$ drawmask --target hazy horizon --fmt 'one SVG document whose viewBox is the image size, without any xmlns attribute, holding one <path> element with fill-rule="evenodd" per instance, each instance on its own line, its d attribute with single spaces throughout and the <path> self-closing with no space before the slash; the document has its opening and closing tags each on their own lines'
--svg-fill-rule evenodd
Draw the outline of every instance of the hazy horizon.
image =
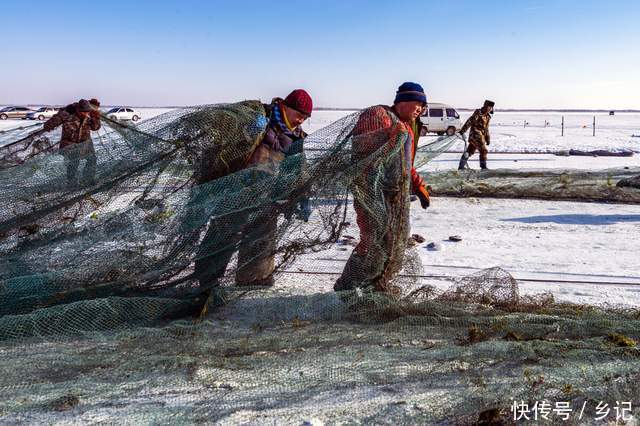
<svg viewBox="0 0 640 426">
<path fill-rule="evenodd" d="M 612 111 L 619 113 L 640 113 L 640 108 L 636 109 L 595 108 L 591 109 L 577 108 L 496 108 L 495 112 L 586 112 L 599 112 L 606 113 Z M 183 105 L 146 105 L 124 104 L 106 104 L 102 103 L 100 108 L 123 107 L 155 109 L 187 108 L 205 104 Z M 0 107 L 13 106 L 37 107 L 48 106 L 60 107 L 68 104 L 51 104 L 29 103 L 3 103 Z M 342 107 L 320 106 L 314 106 L 314 110 L 332 110 L 357 111 L 364 107 Z M 471 111 L 480 107 L 481 105 L 468 107 L 452 105 L 455 109 L 463 111 Z M 434 101 L 431 103 L 442 103 L 444 102 Z M 215 102 L 210 103 L 215 105 Z M 266 102 L 266 100 L 260 100 Z"/>
</svg>

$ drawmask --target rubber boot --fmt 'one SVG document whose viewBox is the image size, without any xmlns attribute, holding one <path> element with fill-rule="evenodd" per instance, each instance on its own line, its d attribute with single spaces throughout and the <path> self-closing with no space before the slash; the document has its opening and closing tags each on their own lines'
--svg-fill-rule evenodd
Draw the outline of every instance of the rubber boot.
<svg viewBox="0 0 640 426">
<path fill-rule="evenodd" d="M 482 159 L 480 159 L 480 168 L 483 170 L 488 170 L 487 165 L 487 161 Z"/>
<path fill-rule="evenodd" d="M 458 170 L 464 170 L 470 167 L 468 165 L 469 154 L 468 152 L 464 152 L 460 160 Z"/>
</svg>

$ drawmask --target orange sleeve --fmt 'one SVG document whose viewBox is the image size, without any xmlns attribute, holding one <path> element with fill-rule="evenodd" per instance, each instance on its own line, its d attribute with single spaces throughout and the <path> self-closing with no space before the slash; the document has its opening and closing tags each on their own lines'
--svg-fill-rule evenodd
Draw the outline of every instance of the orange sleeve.
<svg viewBox="0 0 640 426">
<path fill-rule="evenodd" d="M 371 154 L 381 148 L 388 142 L 389 138 L 388 134 L 392 125 L 392 121 L 387 111 L 381 107 L 374 107 L 368 109 L 361 114 L 352 132 L 353 140 L 353 148 L 354 152 L 358 158 L 363 158 Z"/>
<path fill-rule="evenodd" d="M 421 192 L 426 195 L 428 196 L 429 194 L 426 188 L 426 187 L 425 183 L 423 179 L 416 170 L 416 169 L 412 167 L 411 170 L 411 183 L 412 189 L 414 193 Z"/>
</svg>

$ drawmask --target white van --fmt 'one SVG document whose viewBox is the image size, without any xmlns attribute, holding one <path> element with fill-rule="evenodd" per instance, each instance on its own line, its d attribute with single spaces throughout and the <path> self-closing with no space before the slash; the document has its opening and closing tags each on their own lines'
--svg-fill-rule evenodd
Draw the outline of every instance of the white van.
<svg viewBox="0 0 640 426">
<path fill-rule="evenodd" d="M 439 135 L 447 134 L 448 135 L 452 135 L 461 128 L 463 124 L 457 111 L 452 107 L 448 105 L 440 103 L 428 103 L 426 109 L 421 118 L 427 129 L 427 132 L 433 132 Z"/>
</svg>

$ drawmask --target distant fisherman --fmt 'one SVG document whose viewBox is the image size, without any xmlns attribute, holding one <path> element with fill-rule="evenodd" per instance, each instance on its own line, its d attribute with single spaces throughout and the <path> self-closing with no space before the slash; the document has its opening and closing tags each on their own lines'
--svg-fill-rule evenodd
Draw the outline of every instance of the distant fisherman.
<svg viewBox="0 0 640 426">
<path fill-rule="evenodd" d="M 91 131 L 97 131 L 101 128 L 100 112 L 98 108 L 101 104 L 95 99 L 88 100 L 82 99 L 76 103 L 68 105 L 44 123 L 43 130 L 50 131 L 62 125 L 62 134 L 60 142 L 60 149 L 65 159 L 67 179 L 68 183 L 72 188 L 78 186 L 77 172 L 81 160 L 87 160 L 85 165 L 80 183 L 87 185 L 95 185 L 96 156 L 91 136 Z"/>
<path fill-rule="evenodd" d="M 490 144 L 489 123 L 494 112 L 494 107 L 495 103 L 489 100 L 485 100 L 483 107 L 475 110 L 471 117 L 468 119 L 458 133 L 463 134 L 471 128 L 468 141 L 469 142 L 467 150 L 463 154 L 459 164 L 459 171 L 468 168 L 468 160 L 478 149 L 480 157 L 480 166 L 482 170 L 487 170 L 487 163 L 488 147 Z"/>
</svg>

